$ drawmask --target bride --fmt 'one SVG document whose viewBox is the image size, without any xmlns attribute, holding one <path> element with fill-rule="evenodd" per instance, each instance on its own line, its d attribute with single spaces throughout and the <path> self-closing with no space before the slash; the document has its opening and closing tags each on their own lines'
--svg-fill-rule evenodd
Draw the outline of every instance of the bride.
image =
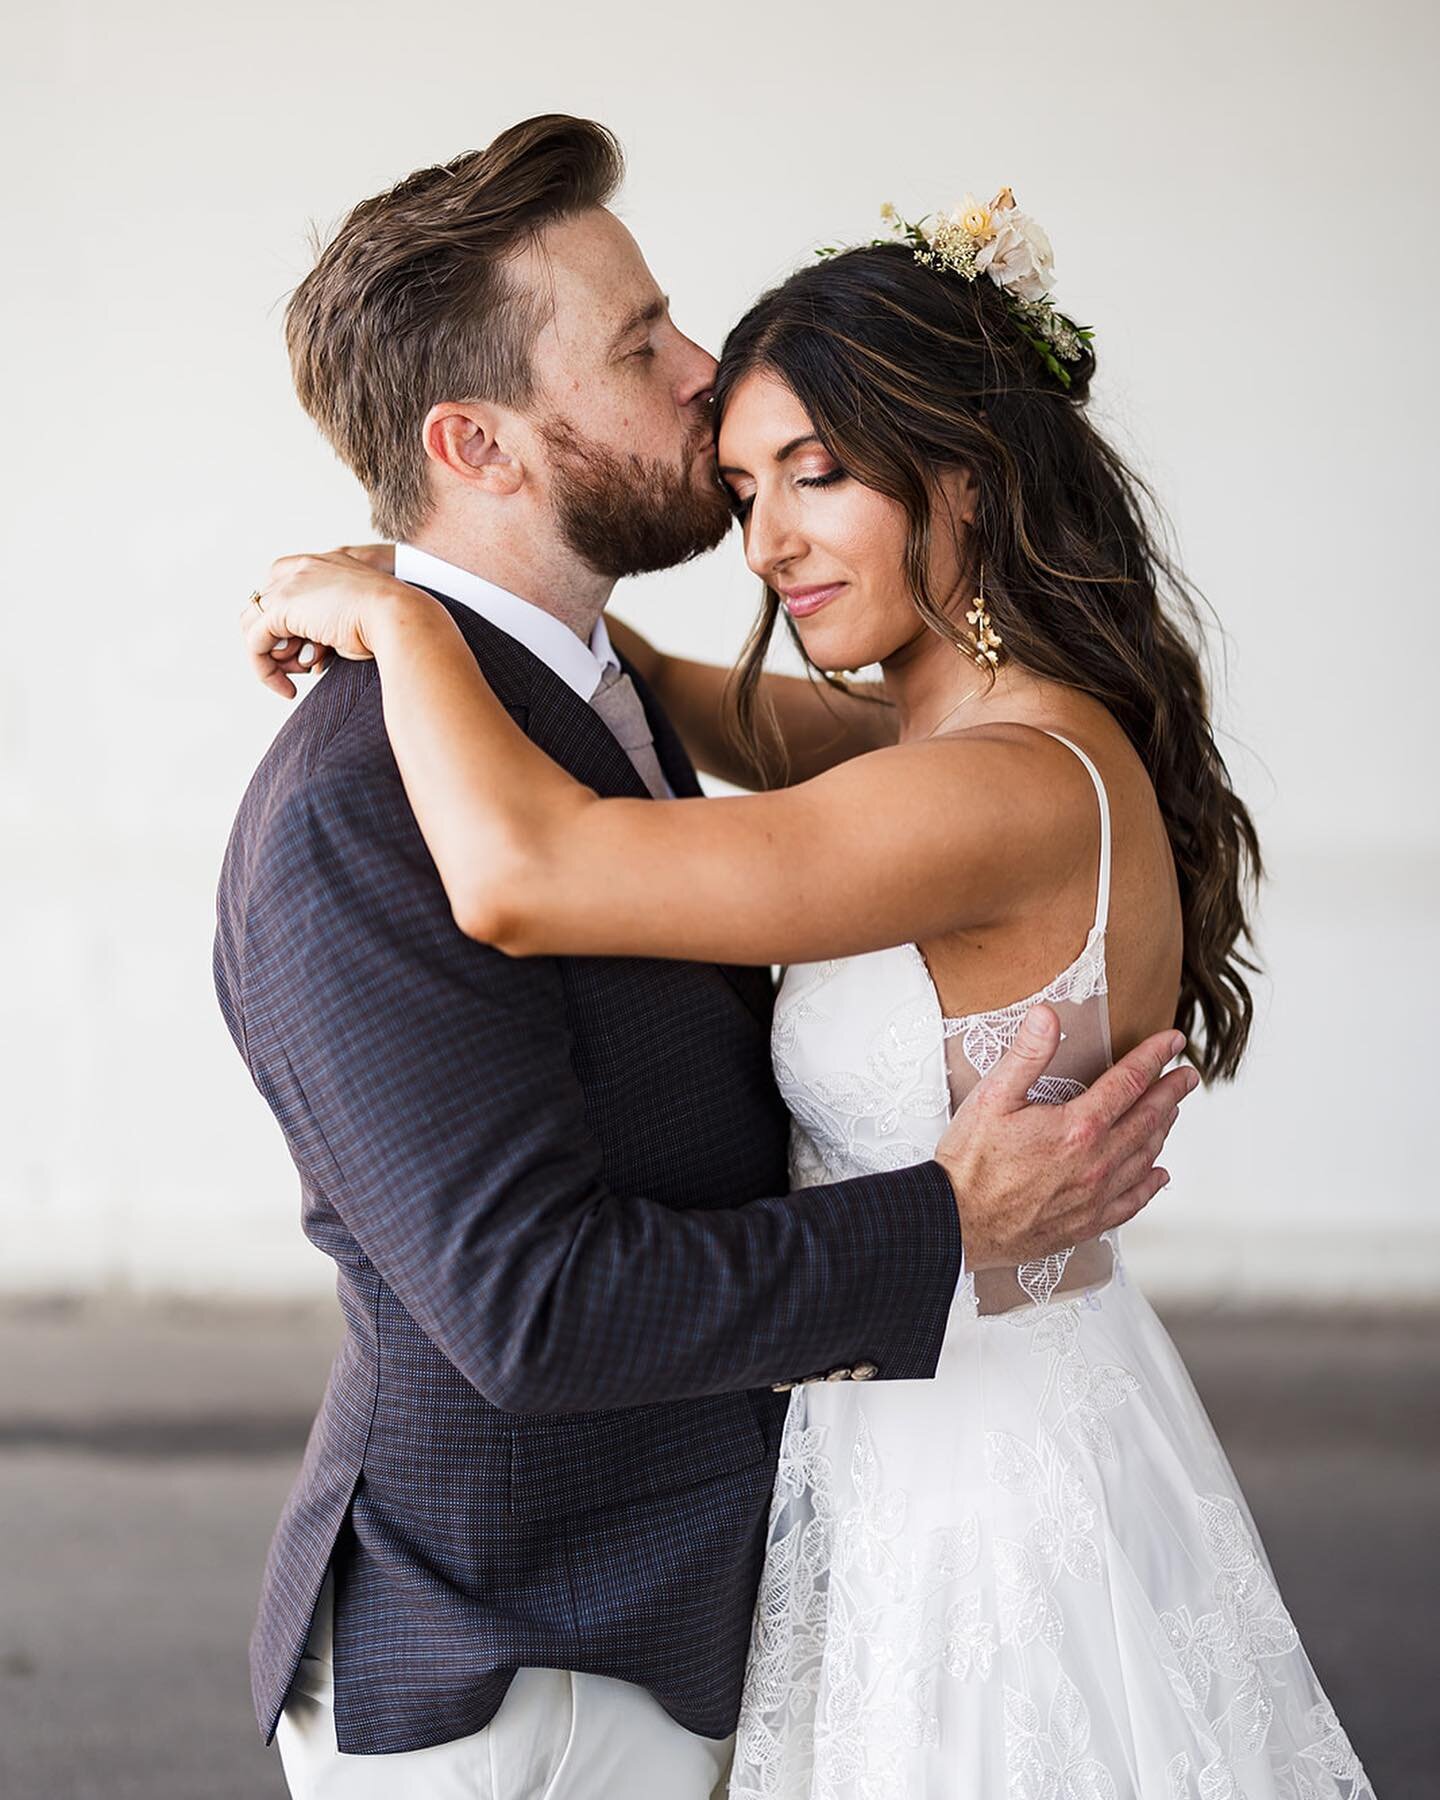
<svg viewBox="0 0 1440 1800">
<path fill-rule="evenodd" d="M 1260 862 L 1254 828 L 1213 744 L 1187 586 L 1151 537 L 1141 487 L 1087 418 L 1091 339 L 1050 302 L 1050 245 L 1008 193 L 916 227 L 889 214 L 891 239 L 829 256 L 761 298 L 728 337 L 713 394 L 719 468 L 766 601 L 736 678 L 665 655 L 618 626 L 615 642 L 668 710 L 701 766 L 756 793 L 700 803 L 597 798 L 533 746 L 498 704 L 440 601 L 347 554 L 280 562 L 247 629 L 258 666 L 283 691 L 314 656 L 300 641 L 380 664 L 387 726 L 413 807 L 463 930 L 512 954 L 635 955 L 786 965 L 774 1018 L 773 1068 L 792 1115 L 795 1185 L 927 1160 L 952 1112 L 1041 999 L 1058 1009 L 1066 1039 L 1035 1100 L 1066 1100 L 1148 1033 L 1179 1024 L 1206 1079 L 1234 1076 L 1250 1034 L 1246 901 Z M 1359 1800 L 1372 1790 L 1304 1655 L 1232 1473 L 1174 1347 L 1107 1236 L 1023 1267 L 966 1266 L 933 1381 L 800 1382 L 791 1394 L 731 1777 L 730 1800 L 1139 1800 Z M 824 680 L 878 663 L 884 689 L 837 700 L 831 736 L 762 663 L 780 615 Z"/>
</svg>

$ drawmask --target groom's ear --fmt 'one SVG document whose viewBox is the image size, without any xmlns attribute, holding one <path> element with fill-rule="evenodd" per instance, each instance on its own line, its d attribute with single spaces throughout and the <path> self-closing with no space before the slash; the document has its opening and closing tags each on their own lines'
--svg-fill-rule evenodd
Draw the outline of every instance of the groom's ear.
<svg viewBox="0 0 1440 1800">
<path fill-rule="evenodd" d="M 422 428 L 422 440 L 428 457 L 465 485 L 501 498 L 517 492 L 525 480 L 524 460 L 504 442 L 511 435 L 504 431 L 505 417 L 498 409 L 483 404 L 442 402 L 429 409 Z"/>
</svg>

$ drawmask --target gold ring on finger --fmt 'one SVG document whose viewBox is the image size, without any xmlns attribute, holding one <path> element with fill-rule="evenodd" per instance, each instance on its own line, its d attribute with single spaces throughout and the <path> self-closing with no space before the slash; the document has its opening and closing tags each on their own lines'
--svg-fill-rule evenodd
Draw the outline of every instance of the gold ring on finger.
<svg viewBox="0 0 1440 1800">
<path fill-rule="evenodd" d="M 263 611 L 263 598 L 260 590 L 255 590 L 250 596 L 250 601 Z"/>
</svg>

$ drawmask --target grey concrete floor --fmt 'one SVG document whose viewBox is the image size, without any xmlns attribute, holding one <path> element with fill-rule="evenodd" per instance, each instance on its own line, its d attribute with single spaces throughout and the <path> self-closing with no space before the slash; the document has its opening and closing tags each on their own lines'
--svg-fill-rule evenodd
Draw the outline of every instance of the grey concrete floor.
<svg viewBox="0 0 1440 1800">
<path fill-rule="evenodd" d="M 249 1711 L 245 1647 L 263 1554 L 327 1370 L 336 1327 L 329 1311 L 191 1311 L 30 1306 L 0 1311 L 0 1800 L 280 1800 L 285 1792 L 276 1754 L 261 1747 Z M 1283 1316 L 1219 1313 L 1168 1320 L 1246 1488 L 1285 1595 L 1318 1672 L 1384 1800 L 1440 1795 L 1440 1735 L 1434 1619 L 1440 1588 L 1440 1407 L 1440 1321 L 1415 1317 Z"/>
</svg>

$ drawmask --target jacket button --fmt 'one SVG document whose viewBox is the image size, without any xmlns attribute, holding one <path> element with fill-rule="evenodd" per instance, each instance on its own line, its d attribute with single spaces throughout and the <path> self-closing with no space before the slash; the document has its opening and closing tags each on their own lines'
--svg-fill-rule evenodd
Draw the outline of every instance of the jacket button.
<svg viewBox="0 0 1440 1800">
<path fill-rule="evenodd" d="M 851 1379 L 851 1371 L 847 1368 L 837 1368 L 829 1372 L 824 1378 L 828 1382 L 836 1382 Z"/>
<path fill-rule="evenodd" d="M 869 1362 L 862 1362 L 854 1366 L 852 1373 L 853 1379 L 861 1381 L 872 1379 L 878 1373 L 877 1366 Z"/>
</svg>

